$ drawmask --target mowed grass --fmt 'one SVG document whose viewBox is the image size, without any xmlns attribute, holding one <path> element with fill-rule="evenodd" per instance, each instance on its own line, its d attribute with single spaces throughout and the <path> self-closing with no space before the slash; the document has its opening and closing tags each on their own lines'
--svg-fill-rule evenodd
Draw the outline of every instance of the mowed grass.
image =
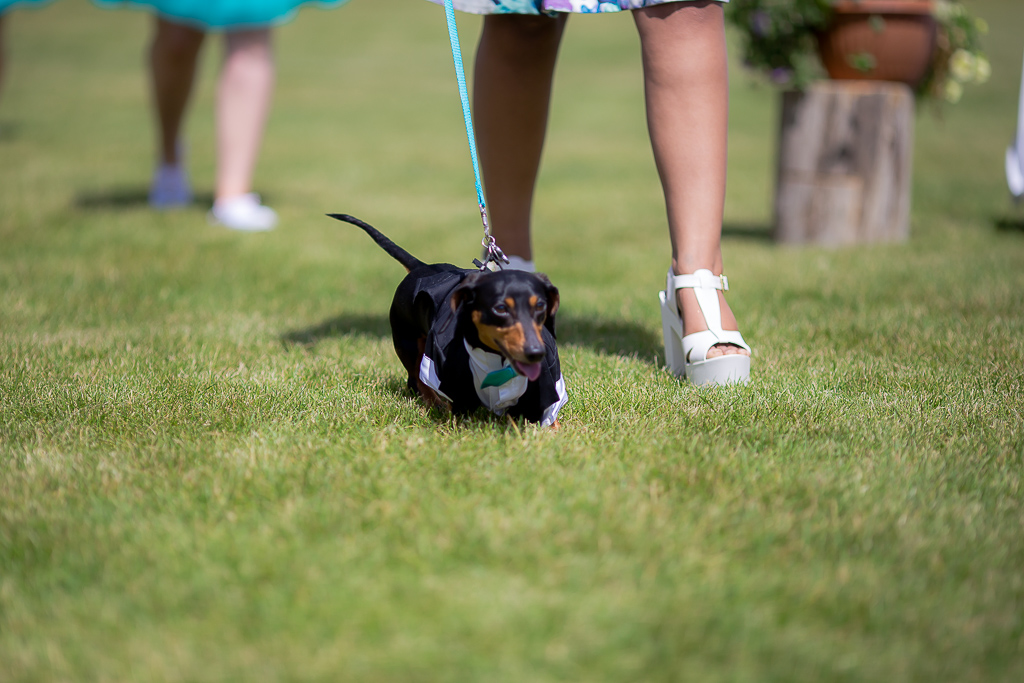
<svg viewBox="0 0 1024 683">
<path fill-rule="evenodd" d="M 756 352 L 749 386 L 697 391 L 663 371 L 656 295 L 669 259 L 662 203 L 644 126 L 637 41 L 629 17 L 574 17 L 564 46 L 537 209 L 537 261 L 563 292 L 558 337 L 570 398 L 558 433 L 483 415 L 460 421 L 425 411 L 408 392 L 390 341 L 386 310 L 402 269 L 358 231 L 322 216 L 338 210 L 361 216 L 424 259 L 469 264 L 480 244 L 473 184 L 441 9 L 421 0 L 356 0 L 340 11 L 308 11 L 276 33 L 280 79 L 256 184 L 283 219 L 273 234 L 241 235 L 207 226 L 202 202 L 182 212 L 151 213 L 144 201 L 153 155 L 144 61 L 149 16 L 63 0 L 39 12 L 17 11 L 8 18 L 9 68 L 0 106 L 0 681 L 1018 681 L 1024 679 L 1024 390 L 1024 214 L 1006 199 L 1001 159 L 1014 127 L 1024 5 L 996 0 L 970 3 L 989 23 L 993 79 L 936 117 L 917 118 L 912 240 L 905 244 L 831 250 L 779 248 L 769 240 L 776 96 L 734 67 L 725 251 L 731 301 Z M 221 43 L 211 38 L 187 131 L 190 169 L 199 192 L 209 197 L 213 170 L 212 97 Z M 480 20 L 462 15 L 463 44 L 471 55 Z"/>
</svg>

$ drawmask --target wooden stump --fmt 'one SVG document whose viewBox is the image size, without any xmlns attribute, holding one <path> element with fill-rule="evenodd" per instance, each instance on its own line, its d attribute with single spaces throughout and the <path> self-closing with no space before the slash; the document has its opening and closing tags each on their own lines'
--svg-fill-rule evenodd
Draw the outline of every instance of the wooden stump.
<svg viewBox="0 0 1024 683">
<path fill-rule="evenodd" d="M 871 81 L 822 81 L 801 92 L 787 92 L 782 95 L 775 205 L 775 240 L 783 243 L 834 246 L 862 243 L 903 241 L 908 238 L 912 171 L 914 98 L 910 89 L 903 84 Z"/>
</svg>

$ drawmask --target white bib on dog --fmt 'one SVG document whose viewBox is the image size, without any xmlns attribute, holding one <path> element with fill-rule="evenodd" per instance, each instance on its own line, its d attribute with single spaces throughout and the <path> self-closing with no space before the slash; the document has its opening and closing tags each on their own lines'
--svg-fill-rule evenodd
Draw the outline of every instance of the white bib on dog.
<svg viewBox="0 0 1024 683">
<path fill-rule="evenodd" d="M 463 342 L 469 354 L 469 364 L 474 380 L 474 387 L 482 404 L 498 415 L 502 415 L 509 406 L 514 405 L 525 392 L 528 385 L 528 379 L 519 373 L 499 354 L 488 352 L 482 349 L 472 347 L 464 340 Z"/>
<path fill-rule="evenodd" d="M 516 404 L 528 388 L 529 380 L 517 372 L 501 355 L 472 347 L 463 339 L 464 346 L 467 352 L 475 391 L 482 404 L 497 415 L 503 415 L 507 408 Z M 441 384 L 434 361 L 426 353 L 421 360 L 419 376 L 421 381 L 445 399 L 452 400 L 439 389 Z M 557 419 L 558 412 L 567 401 L 567 393 L 564 380 L 560 375 L 556 381 L 555 388 L 557 395 L 557 401 L 546 408 L 541 422 L 541 426 L 551 426 Z"/>
</svg>

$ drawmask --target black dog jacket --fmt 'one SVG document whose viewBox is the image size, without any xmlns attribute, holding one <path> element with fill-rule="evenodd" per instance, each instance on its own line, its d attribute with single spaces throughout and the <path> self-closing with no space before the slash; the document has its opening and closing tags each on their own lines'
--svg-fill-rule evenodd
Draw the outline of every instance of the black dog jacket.
<svg viewBox="0 0 1024 683">
<path fill-rule="evenodd" d="M 451 403 L 453 412 L 463 415 L 484 406 L 496 414 L 520 417 L 549 426 L 555 423 L 559 411 L 567 400 L 567 392 L 560 368 L 555 338 L 546 327 L 541 332 L 546 351 L 539 377 L 533 382 L 517 372 L 501 355 L 488 349 L 472 347 L 464 341 L 466 335 L 459 328 L 458 311 L 453 311 L 450 302 L 452 293 L 470 271 L 453 270 L 426 277 L 419 281 L 414 297 L 418 304 L 423 296 L 430 298 L 436 316 L 427 337 L 419 374 L 421 381 Z"/>
</svg>

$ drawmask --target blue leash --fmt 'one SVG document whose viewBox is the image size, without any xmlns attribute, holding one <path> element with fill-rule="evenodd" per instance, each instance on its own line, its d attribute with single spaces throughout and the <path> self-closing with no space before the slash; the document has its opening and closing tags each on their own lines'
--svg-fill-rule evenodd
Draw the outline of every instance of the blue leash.
<svg viewBox="0 0 1024 683">
<path fill-rule="evenodd" d="M 490 231 L 482 183 L 465 73 L 454 11 L 453 0 L 444 0 L 445 13 L 463 112 L 465 126 L 475 178 L 476 191 L 481 218 L 484 229 L 484 238 L 482 242 L 485 252 L 484 262 L 474 261 L 481 270 L 486 270 L 489 262 L 493 262 L 500 267 L 502 263 L 508 263 L 508 259 L 497 245 Z"/>
</svg>

